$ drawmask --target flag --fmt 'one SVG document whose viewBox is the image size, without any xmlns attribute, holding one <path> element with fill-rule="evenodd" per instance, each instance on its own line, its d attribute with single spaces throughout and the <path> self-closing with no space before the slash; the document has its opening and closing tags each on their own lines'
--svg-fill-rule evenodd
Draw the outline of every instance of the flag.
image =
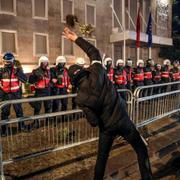
<svg viewBox="0 0 180 180">
<path fill-rule="evenodd" d="M 148 46 L 149 48 L 152 47 L 152 20 L 151 11 L 149 15 L 148 23 L 146 31 L 146 33 L 148 36 Z"/>
<path fill-rule="evenodd" d="M 138 14 L 136 24 L 136 47 L 139 48 L 140 46 L 140 9 L 139 7 Z"/>
</svg>

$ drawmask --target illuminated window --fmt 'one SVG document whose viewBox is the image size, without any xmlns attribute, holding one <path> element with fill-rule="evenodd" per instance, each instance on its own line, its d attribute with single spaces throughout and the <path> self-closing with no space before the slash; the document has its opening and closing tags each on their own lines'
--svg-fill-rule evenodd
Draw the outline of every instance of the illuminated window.
<svg viewBox="0 0 180 180">
<path fill-rule="evenodd" d="M 32 0 L 32 4 L 33 18 L 38 19 L 43 19 L 47 20 L 48 18 L 48 1 L 46 0 Z"/>
<path fill-rule="evenodd" d="M 0 13 L 5 14 L 16 15 L 16 0 L 0 0 Z"/>
<path fill-rule="evenodd" d="M 49 53 L 49 48 L 48 43 L 49 45 L 48 40 L 48 34 L 38 33 L 34 33 L 33 40 L 34 38 L 34 54 L 35 56 L 44 55 L 48 55 Z"/>
<path fill-rule="evenodd" d="M 6 31 L 2 30 L 4 31 L 0 31 L 0 40 L 1 54 L 5 53 L 6 52 L 11 52 L 16 54 L 17 52 L 17 35 L 16 31 Z"/>
</svg>

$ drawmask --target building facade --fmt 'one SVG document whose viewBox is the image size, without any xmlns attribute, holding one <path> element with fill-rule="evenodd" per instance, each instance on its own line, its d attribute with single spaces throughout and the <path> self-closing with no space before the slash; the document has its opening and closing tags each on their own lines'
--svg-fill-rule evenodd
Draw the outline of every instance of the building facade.
<svg viewBox="0 0 180 180">
<path fill-rule="evenodd" d="M 87 58 L 83 52 L 75 45 L 65 39 L 62 35 L 63 28 L 65 27 L 65 17 L 69 14 L 75 14 L 78 18 L 80 23 L 85 24 L 92 24 L 96 28 L 91 37 L 84 37 L 89 41 L 97 46 L 100 50 L 102 54 L 104 53 L 116 60 L 118 58 L 129 57 L 136 61 L 135 32 L 136 19 L 138 6 L 141 6 L 142 17 L 141 38 L 140 58 L 146 59 L 148 54 L 145 28 L 150 8 L 154 17 L 153 32 L 153 39 L 152 58 L 158 59 L 159 47 L 166 45 L 172 45 L 171 32 L 171 4 L 166 0 L 86 0 L 0 0 L 0 58 L 2 58 L 3 54 L 8 51 L 13 52 L 18 60 L 20 60 L 24 67 L 26 72 L 30 72 L 38 63 L 38 58 L 42 55 L 46 55 L 50 58 L 50 63 L 54 65 L 57 55 L 65 55 L 68 60 L 68 64 L 72 64 L 74 62 L 75 58 L 80 56 Z M 112 11 L 111 4 L 116 12 L 121 24 L 126 28 L 121 29 Z M 126 43 L 125 49 L 123 52 L 123 45 L 124 39 Z"/>
<path fill-rule="evenodd" d="M 112 17 L 112 33 L 110 36 L 110 41 L 113 45 L 113 56 L 115 60 L 119 57 L 131 58 L 135 64 L 137 58 L 136 37 L 136 23 L 137 19 L 138 9 L 140 9 L 140 22 L 141 26 L 140 39 L 140 53 L 139 58 L 145 60 L 149 58 L 149 50 L 147 45 L 148 37 L 146 33 L 146 30 L 148 22 L 150 11 L 152 15 L 152 40 L 151 57 L 157 62 L 163 63 L 159 56 L 160 47 L 165 46 L 172 46 L 171 30 L 172 24 L 172 6 L 171 1 L 167 0 L 113 0 L 113 5 L 115 12 L 119 12 L 117 14 L 119 20 L 121 24 L 119 24 L 117 19 L 114 14 Z M 125 38 L 125 42 L 124 41 Z M 125 43 L 125 47 L 124 44 Z"/>
</svg>

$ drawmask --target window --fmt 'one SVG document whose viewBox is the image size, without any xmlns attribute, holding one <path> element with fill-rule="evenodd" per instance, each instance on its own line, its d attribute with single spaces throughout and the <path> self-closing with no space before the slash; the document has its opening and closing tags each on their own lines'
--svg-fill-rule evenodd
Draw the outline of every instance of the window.
<svg viewBox="0 0 180 180">
<path fill-rule="evenodd" d="M 17 54 L 17 35 L 16 31 L 6 31 L 2 30 L 4 31 L 0 31 L 0 44 L 1 50 L 0 48 L 1 54 L 4 54 L 6 52 L 11 52 Z"/>
<path fill-rule="evenodd" d="M 33 37 L 34 47 L 34 55 L 37 56 L 44 55 L 48 55 L 49 53 L 49 48 L 48 43 L 49 45 L 48 40 L 48 34 L 36 33 L 35 32 Z"/>
<path fill-rule="evenodd" d="M 74 55 L 73 44 L 72 42 L 68 40 L 63 36 L 62 37 L 62 53 L 63 55 L 72 56 Z"/>
<path fill-rule="evenodd" d="M 74 1 L 72 0 L 61 0 L 61 22 L 65 23 L 66 19 L 66 16 L 69 14 L 74 14 Z"/>
<path fill-rule="evenodd" d="M 92 26 L 96 26 L 96 6 L 97 5 L 93 4 L 86 3 L 85 8 L 85 23 L 87 24 L 91 24 Z"/>
<path fill-rule="evenodd" d="M 32 0 L 32 8 L 33 12 L 32 15 L 33 13 L 33 18 L 38 19 L 42 19 L 47 20 L 48 18 L 48 0 Z"/>
<path fill-rule="evenodd" d="M 122 24 L 122 0 L 114 0 L 113 3 L 114 9 L 121 24 Z M 114 25 L 114 27 L 118 27 L 118 29 L 120 25 L 119 24 L 117 20 L 117 19 L 113 13 Z M 121 31 L 122 31 L 121 27 L 120 30 Z"/>
<path fill-rule="evenodd" d="M 137 0 L 132 0 L 134 1 L 130 1 L 130 14 L 135 25 L 136 25 L 137 15 L 137 10 L 138 12 L 137 5 Z M 135 30 L 133 25 L 131 22 L 130 27 L 130 29 L 133 30 Z"/>
<path fill-rule="evenodd" d="M 16 0 L 0 0 L 0 13 L 5 14 L 16 15 Z"/>
</svg>

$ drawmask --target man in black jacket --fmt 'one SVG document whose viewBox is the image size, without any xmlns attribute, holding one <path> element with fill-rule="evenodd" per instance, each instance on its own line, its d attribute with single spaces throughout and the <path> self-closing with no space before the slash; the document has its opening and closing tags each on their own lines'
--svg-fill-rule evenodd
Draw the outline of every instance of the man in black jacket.
<svg viewBox="0 0 180 180">
<path fill-rule="evenodd" d="M 136 152 L 138 157 L 139 166 L 141 174 L 143 180 L 152 180 L 152 174 L 149 161 L 147 149 L 139 133 L 134 125 L 131 121 L 125 109 L 125 101 L 121 98 L 108 78 L 104 69 L 101 63 L 101 57 L 99 51 L 92 45 L 88 42 L 82 38 L 78 36 L 67 28 L 65 28 L 63 33 L 66 37 L 68 39 L 74 42 L 89 56 L 91 63 L 90 67 L 86 70 L 81 67 L 77 65 L 72 65 L 69 69 L 69 75 L 71 79 L 73 84 L 78 87 L 77 97 L 76 101 L 78 105 L 84 112 L 89 123 L 93 126 L 98 126 L 100 130 L 99 137 L 99 143 L 97 159 L 96 163 L 95 170 L 94 180 L 102 180 L 104 175 L 106 164 L 113 141 L 117 135 L 120 135 L 126 139 L 132 146 Z"/>
</svg>

